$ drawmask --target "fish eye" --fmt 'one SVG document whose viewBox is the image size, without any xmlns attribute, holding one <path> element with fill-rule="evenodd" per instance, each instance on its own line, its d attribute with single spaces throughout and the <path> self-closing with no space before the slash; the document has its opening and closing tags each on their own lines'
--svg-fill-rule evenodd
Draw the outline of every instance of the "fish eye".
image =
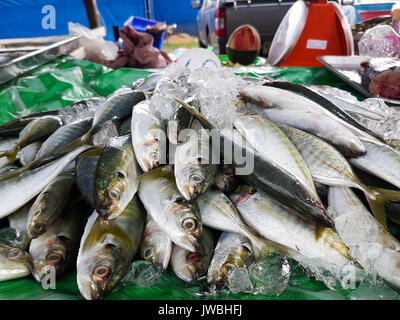
<svg viewBox="0 0 400 320">
<path fill-rule="evenodd" d="M 183 228 L 187 231 L 194 231 L 196 228 L 197 227 L 196 222 L 194 219 L 190 218 L 186 219 L 182 222 L 182 224 Z"/>
<path fill-rule="evenodd" d="M 105 265 L 96 267 L 94 271 L 93 272 L 94 276 L 96 276 L 96 277 L 104 280 L 108 278 L 109 277 L 111 273 L 111 269 L 107 266 L 103 266 Z"/>
<path fill-rule="evenodd" d="M 12 258 L 18 257 L 22 252 L 18 249 L 14 248 L 12 249 L 7 253 L 7 257 Z"/>
<path fill-rule="evenodd" d="M 151 154 L 151 156 L 154 161 L 159 161 L 159 157 L 158 153 L 154 152 Z"/>
<path fill-rule="evenodd" d="M 125 178 L 125 175 L 121 172 L 117 171 L 119 172 L 115 172 L 115 177 L 118 178 Z"/>
<path fill-rule="evenodd" d="M 118 200 L 119 198 L 119 192 L 118 192 L 115 190 L 111 190 L 109 193 L 110 197 L 113 199 Z"/>
<path fill-rule="evenodd" d="M 148 247 L 150 248 L 146 248 L 143 252 L 143 258 L 145 259 L 149 259 L 152 255 L 153 257 L 154 252 L 154 248 L 152 247 Z"/>
<path fill-rule="evenodd" d="M 38 216 L 40 214 L 40 210 L 38 210 L 34 212 L 33 216 Z"/>
<path fill-rule="evenodd" d="M 58 253 L 51 253 L 46 256 L 46 262 L 50 264 L 56 264 L 62 261 L 63 260 L 62 256 Z"/>
<path fill-rule="evenodd" d="M 195 175 L 191 177 L 192 180 L 197 183 L 202 181 L 202 178 L 199 176 Z"/>
<path fill-rule="evenodd" d="M 228 274 L 229 271 L 237 267 L 235 266 L 237 265 L 235 265 L 231 263 L 225 263 L 222 267 L 222 269 L 224 273 L 224 274 Z"/>
</svg>

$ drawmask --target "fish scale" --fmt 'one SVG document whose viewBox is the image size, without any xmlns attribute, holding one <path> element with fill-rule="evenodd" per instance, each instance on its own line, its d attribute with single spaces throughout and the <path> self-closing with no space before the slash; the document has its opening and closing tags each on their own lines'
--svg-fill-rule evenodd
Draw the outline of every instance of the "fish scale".
<svg viewBox="0 0 400 320">
<path fill-rule="evenodd" d="M 93 123 L 92 127 L 97 127 L 109 120 L 116 118 L 121 119 L 130 116 L 133 107 L 139 102 L 145 99 L 145 95 L 141 92 L 137 91 L 132 91 L 131 89 L 127 89 L 122 92 L 116 93 L 109 96 L 103 105 L 96 112 L 94 116 Z"/>
<path fill-rule="evenodd" d="M 288 172 L 298 179 L 304 187 L 306 187 L 313 197 L 319 199 L 310 173 L 303 159 L 298 151 L 295 147 L 282 131 L 273 122 L 258 115 L 244 115 L 239 117 L 235 123 L 235 126 L 246 139 L 252 147 L 264 157 L 274 162 L 282 170 Z M 252 132 L 255 136 L 250 136 Z"/>
<path fill-rule="evenodd" d="M 400 152 L 399 152 L 387 145 L 379 142 L 376 142 L 372 140 L 362 139 L 362 143 L 363 142 L 367 149 L 367 153 L 365 155 L 358 158 L 351 158 L 350 161 L 354 166 L 382 179 L 400 188 Z"/>
<path fill-rule="evenodd" d="M 49 156 L 51 154 L 57 153 L 62 147 L 67 145 L 71 142 L 75 140 L 85 134 L 90 128 L 92 123 L 92 119 L 90 118 L 71 123 L 61 127 L 57 130 L 45 141 L 35 157 L 35 160 L 39 159 L 45 156 Z"/>
<path fill-rule="evenodd" d="M 103 220 L 96 211 L 90 216 L 87 223 L 81 241 L 77 261 L 77 280 L 79 289 L 82 295 L 88 300 L 97 299 L 102 299 L 110 293 L 116 285 L 127 273 L 130 265 L 139 247 L 142 233 L 143 233 L 145 221 L 145 213 L 137 196 L 134 196 L 121 215 L 111 220 Z M 94 275 L 95 271 L 99 267 L 104 267 L 111 271 L 108 276 L 103 279 L 99 273 L 97 280 Z"/>
<path fill-rule="evenodd" d="M 99 158 L 95 174 L 94 185 L 94 194 L 95 206 L 97 212 L 108 219 L 113 218 L 121 214 L 136 192 L 138 187 L 138 183 L 137 178 L 140 174 L 140 170 L 136 162 L 130 136 L 126 136 L 119 139 L 120 146 L 107 146 Z M 118 199 L 112 199 L 108 189 L 113 187 L 117 188 L 119 192 Z"/>
<path fill-rule="evenodd" d="M 194 253 L 199 246 L 201 241 L 202 227 L 201 219 L 196 202 L 190 203 L 184 200 L 176 185 L 171 166 L 167 166 L 152 170 L 143 174 L 140 178 L 140 183 L 138 193 L 141 200 L 148 213 L 162 230 L 167 234 L 171 241 L 183 248 L 184 248 Z M 181 224 L 188 219 L 194 220 L 197 226 L 195 230 L 185 230 Z"/>
<path fill-rule="evenodd" d="M 333 147 L 324 141 L 315 136 L 298 129 L 283 125 L 278 125 L 281 130 L 286 134 L 299 151 L 307 165 L 314 181 L 327 185 L 341 185 L 358 188 L 364 192 L 370 197 L 374 199 L 376 197 L 368 191 L 368 187 L 363 184 L 356 176 L 347 160 Z"/>
<path fill-rule="evenodd" d="M 263 241 L 265 239 L 260 238 L 245 224 L 236 208 L 226 195 L 224 195 L 220 190 L 212 189 L 198 199 L 203 225 L 223 231 L 236 232 L 242 235 L 250 240 L 256 257 L 260 258 L 266 254 L 271 248 L 267 243 Z"/>
</svg>

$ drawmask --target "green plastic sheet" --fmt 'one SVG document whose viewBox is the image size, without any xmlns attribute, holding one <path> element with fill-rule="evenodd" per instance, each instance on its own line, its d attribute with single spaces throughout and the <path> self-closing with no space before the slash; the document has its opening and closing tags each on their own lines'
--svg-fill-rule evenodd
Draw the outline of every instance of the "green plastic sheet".
<svg viewBox="0 0 400 320">
<path fill-rule="evenodd" d="M 62 56 L 51 62 L 36 69 L 30 73 L 0 86 L 0 124 L 6 123 L 16 117 L 26 115 L 33 112 L 49 110 L 65 107 L 81 99 L 100 95 L 106 96 L 122 86 L 129 86 L 137 79 L 147 76 L 150 72 L 142 70 L 124 68 L 116 70 L 112 70 L 100 65 L 66 56 Z M 295 269 L 292 274 L 289 287 L 278 297 L 244 294 L 226 294 L 213 297 L 201 297 L 192 293 L 201 290 L 194 285 L 189 285 L 175 276 L 172 270 L 168 269 L 162 276 L 158 284 L 149 288 L 140 288 L 134 285 L 129 285 L 110 294 L 106 299 L 151 299 L 155 300 L 186 299 L 244 299 L 315 300 L 350 299 L 352 290 L 337 289 L 336 291 L 329 290 L 323 283 L 309 277 Z M 31 277 L 5 282 L 0 282 L 0 299 L 70 299 L 83 299 L 79 292 L 76 282 L 76 272 L 72 271 L 56 281 L 56 290 L 50 289 L 46 290 Z M 344 83 L 326 70 L 318 68 L 274 68 L 268 75 L 275 78 L 305 84 L 330 85 L 350 90 Z M 399 230 L 391 229 L 398 238 Z"/>
</svg>

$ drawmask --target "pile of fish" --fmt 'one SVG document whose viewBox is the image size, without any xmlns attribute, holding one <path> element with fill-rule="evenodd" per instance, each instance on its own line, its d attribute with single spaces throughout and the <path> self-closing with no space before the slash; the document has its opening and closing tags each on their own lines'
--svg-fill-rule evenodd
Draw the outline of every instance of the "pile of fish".
<svg viewBox="0 0 400 320">
<path fill-rule="evenodd" d="M 394 287 L 400 288 L 400 244 L 387 230 L 387 218 L 398 223 L 400 218 L 400 160 L 400 136 L 393 135 L 387 140 L 383 133 L 366 126 L 361 120 L 373 112 L 366 107 L 336 96 L 334 88 L 315 88 L 284 82 L 266 81 L 231 75 L 217 83 L 212 81 L 213 71 L 180 69 L 171 65 L 163 73 L 156 73 L 134 83 L 131 88 L 122 88 L 108 97 L 83 100 L 63 109 L 27 115 L 0 126 L 0 225 L 6 226 L 0 233 L 0 281 L 32 275 L 40 283 L 52 269 L 58 277 L 70 270 L 76 270 L 79 290 L 86 299 L 103 299 L 118 286 L 130 270 L 133 261 L 146 260 L 160 273 L 171 267 L 178 277 L 189 283 L 205 277 L 210 285 L 225 287 L 233 269 L 243 269 L 275 252 L 295 260 L 308 269 L 329 271 L 338 281 L 344 267 L 351 265 L 360 273 L 377 274 Z M 14 236 L 4 237 L 5 231 Z"/>
</svg>

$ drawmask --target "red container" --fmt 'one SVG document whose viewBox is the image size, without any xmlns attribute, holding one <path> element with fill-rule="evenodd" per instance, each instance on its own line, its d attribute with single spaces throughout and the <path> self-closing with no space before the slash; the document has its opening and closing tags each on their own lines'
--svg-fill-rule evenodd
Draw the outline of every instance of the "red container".
<svg viewBox="0 0 400 320">
<path fill-rule="evenodd" d="M 362 22 L 370 19 L 385 15 L 390 15 L 392 14 L 391 10 L 377 10 L 375 11 L 359 11 L 360 17 Z"/>
</svg>

